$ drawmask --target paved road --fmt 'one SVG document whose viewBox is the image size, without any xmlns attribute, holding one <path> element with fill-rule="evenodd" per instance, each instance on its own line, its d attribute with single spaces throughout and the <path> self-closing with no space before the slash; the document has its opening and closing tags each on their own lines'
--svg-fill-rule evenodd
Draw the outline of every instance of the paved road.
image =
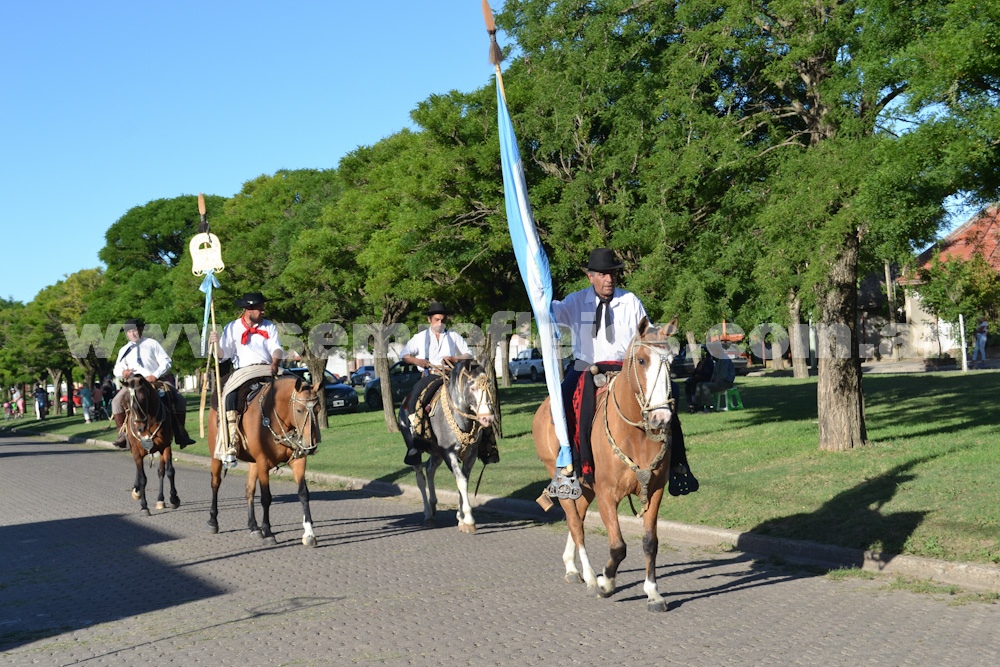
<svg viewBox="0 0 1000 667">
<path fill-rule="evenodd" d="M 951 604 L 945 597 L 884 590 L 882 582 L 829 579 L 805 568 L 755 560 L 744 553 L 661 542 L 659 576 L 671 608 L 666 614 L 645 611 L 641 545 L 633 539 L 619 579 L 620 590 L 610 599 L 592 599 L 562 580 L 563 527 L 479 512 L 477 535 L 459 535 L 451 508 L 438 529 L 422 529 L 420 507 L 408 498 L 371 498 L 360 492 L 313 487 L 313 513 L 319 545 L 314 550 L 301 546 L 301 514 L 288 481 L 276 482 L 272 517 L 279 544 L 264 549 L 244 530 L 243 469 L 223 483 L 219 535 L 206 531 L 210 479 L 203 466 L 181 464 L 177 475 L 182 507 L 141 517 L 128 491 L 135 470 L 126 454 L 115 450 L 15 436 L 0 438 L 0 663 L 14 665 L 555 665 L 661 664 L 672 665 L 994 665 L 1000 662 L 1000 604 Z M 587 543 L 596 562 L 606 558 L 606 541 L 594 533 Z"/>
</svg>

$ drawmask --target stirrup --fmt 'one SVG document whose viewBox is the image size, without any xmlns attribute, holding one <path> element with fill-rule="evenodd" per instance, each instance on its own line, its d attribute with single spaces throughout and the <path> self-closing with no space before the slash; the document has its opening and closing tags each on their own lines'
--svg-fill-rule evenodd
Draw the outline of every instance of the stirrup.
<svg viewBox="0 0 1000 667">
<path fill-rule="evenodd" d="M 555 476 L 548 486 L 546 491 L 549 496 L 561 499 L 569 499 L 574 500 L 578 498 L 582 495 L 582 490 L 577 477 L 573 472 L 568 475 L 561 474 L 564 471 L 557 471 Z"/>
<path fill-rule="evenodd" d="M 685 495 L 698 490 L 700 485 L 698 481 L 686 466 L 682 465 L 672 467 L 668 483 L 668 490 L 671 495 L 676 496 Z"/>
</svg>

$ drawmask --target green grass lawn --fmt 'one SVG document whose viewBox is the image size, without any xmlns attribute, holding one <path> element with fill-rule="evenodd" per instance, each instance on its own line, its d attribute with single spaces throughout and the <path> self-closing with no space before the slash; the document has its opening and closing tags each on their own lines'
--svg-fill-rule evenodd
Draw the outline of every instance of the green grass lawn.
<svg viewBox="0 0 1000 667">
<path fill-rule="evenodd" d="M 1000 439 L 996 430 L 1000 409 L 994 397 L 1000 389 L 1000 372 L 976 371 L 864 376 L 870 446 L 843 453 L 819 452 L 816 416 L 816 379 L 740 378 L 738 385 L 746 410 L 681 416 L 693 470 L 701 482 L 701 491 L 678 498 L 667 496 L 659 514 L 666 519 L 836 545 L 960 561 L 1000 564 L 1000 481 Z M 382 412 L 364 412 L 334 416 L 308 468 L 344 476 L 414 484 L 413 470 L 403 465 L 402 437 L 387 432 Z M 504 436 L 500 443 L 501 462 L 486 469 L 479 493 L 534 500 L 549 480 L 535 454 L 530 432 L 531 417 L 546 394 L 544 385 L 520 383 L 500 391 Z M 102 425 L 86 425 L 79 416 L 24 421 L 24 425 L 57 434 L 112 440 L 114 433 Z M 188 428 L 199 442 L 184 451 L 208 456 L 208 448 L 198 436 L 197 397 L 189 397 Z M 448 473 L 438 477 L 442 488 L 453 488 Z"/>
</svg>

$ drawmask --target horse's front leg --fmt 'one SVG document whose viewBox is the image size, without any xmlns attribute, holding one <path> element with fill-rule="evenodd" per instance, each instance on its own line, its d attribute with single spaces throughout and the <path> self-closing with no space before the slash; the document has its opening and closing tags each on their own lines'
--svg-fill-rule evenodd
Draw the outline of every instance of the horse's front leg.
<svg viewBox="0 0 1000 667">
<path fill-rule="evenodd" d="M 424 508 L 424 525 L 428 527 L 432 527 L 436 526 L 436 502 L 431 504 L 428 493 L 428 474 L 425 474 L 425 465 L 428 472 L 433 464 L 434 458 L 432 455 L 425 464 L 413 466 L 416 478 L 418 488 L 421 494 Z"/>
<path fill-rule="evenodd" d="M 136 467 L 136 476 L 134 485 L 132 491 L 132 497 L 140 502 L 140 510 L 143 515 L 150 516 L 145 494 L 145 490 L 147 483 L 147 477 L 143 467 L 144 456 L 133 449 L 133 457 Z"/>
<path fill-rule="evenodd" d="M 457 514 L 458 524 L 458 528 L 460 532 L 471 534 L 476 533 L 476 528 L 474 519 L 472 515 L 471 506 L 468 493 L 468 479 L 464 469 L 453 450 L 448 450 L 446 454 L 454 474 L 459 495 L 459 506 Z"/>
<path fill-rule="evenodd" d="M 585 544 L 584 520 L 589 502 L 586 493 L 575 501 L 571 499 L 559 499 L 560 505 L 564 511 L 569 529 L 569 534 L 563 556 L 563 560 L 566 567 L 565 580 L 569 583 L 580 583 L 580 572 L 575 568 L 574 556 L 579 555 L 583 580 L 587 587 L 587 595 L 595 595 L 597 588 L 597 580 L 595 572 L 589 560 Z"/>
<path fill-rule="evenodd" d="M 656 579 L 656 561 L 658 550 L 658 541 L 657 528 L 658 510 L 663 496 L 663 486 L 661 485 L 651 493 L 649 506 L 644 516 L 644 525 L 643 548 L 646 561 L 646 577 L 643 587 L 644 591 L 647 595 L 647 610 L 655 612 L 667 611 L 667 604 L 665 599 L 659 594 Z"/>
<path fill-rule="evenodd" d="M 616 586 L 615 582 L 618 569 L 627 552 L 626 544 L 622 536 L 617 509 L 619 499 L 612 498 L 610 492 L 607 491 L 598 496 L 598 506 L 608 537 L 610 557 L 606 564 L 602 573 L 598 578 L 598 595 L 605 598 L 610 596 L 614 593 Z"/>
<path fill-rule="evenodd" d="M 305 478 L 306 466 L 306 457 L 301 457 L 290 462 L 289 467 L 291 468 L 298 487 L 298 495 L 303 511 L 303 527 L 304 533 L 302 539 L 303 546 L 315 547 L 317 543 L 314 532 L 313 527 L 309 502 L 309 493 Z"/>
<path fill-rule="evenodd" d="M 264 544 L 268 545 L 272 545 L 276 544 L 276 540 L 272 532 L 269 517 L 269 512 L 272 501 L 272 495 L 269 486 L 269 471 L 266 465 L 257 465 L 257 480 L 260 490 L 260 502 L 262 510 L 262 519 L 260 533 Z M 251 495 L 251 507 L 252 505 L 252 493 Z"/>
<path fill-rule="evenodd" d="M 222 463 L 219 459 L 211 458 L 211 484 L 212 496 L 210 508 L 210 517 L 207 523 L 210 528 L 210 532 L 214 534 L 218 533 L 218 493 L 221 485 L 222 473 Z"/>
<path fill-rule="evenodd" d="M 165 455 L 165 473 L 169 482 L 170 490 L 170 495 L 169 497 L 171 509 L 175 509 L 179 507 L 180 503 L 179 497 L 176 490 L 175 481 L 175 468 L 172 459 L 172 452 L 168 446 Z"/>
<path fill-rule="evenodd" d="M 248 515 L 247 526 L 250 531 L 252 536 L 259 538 L 263 536 L 256 520 L 254 502 L 254 496 L 258 480 L 256 463 L 250 463 L 245 484 L 245 495 Z"/>
</svg>

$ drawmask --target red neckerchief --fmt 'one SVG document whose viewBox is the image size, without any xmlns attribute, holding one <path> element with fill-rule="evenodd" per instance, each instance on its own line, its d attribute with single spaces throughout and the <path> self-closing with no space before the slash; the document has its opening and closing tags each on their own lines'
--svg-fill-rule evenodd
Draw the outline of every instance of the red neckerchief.
<svg viewBox="0 0 1000 667">
<path fill-rule="evenodd" d="M 252 334 L 256 333 L 262 335 L 265 339 L 269 339 L 269 334 L 265 331 L 251 324 L 249 324 L 245 318 L 241 318 L 246 330 L 242 333 L 241 344 L 247 345 Z"/>
</svg>

